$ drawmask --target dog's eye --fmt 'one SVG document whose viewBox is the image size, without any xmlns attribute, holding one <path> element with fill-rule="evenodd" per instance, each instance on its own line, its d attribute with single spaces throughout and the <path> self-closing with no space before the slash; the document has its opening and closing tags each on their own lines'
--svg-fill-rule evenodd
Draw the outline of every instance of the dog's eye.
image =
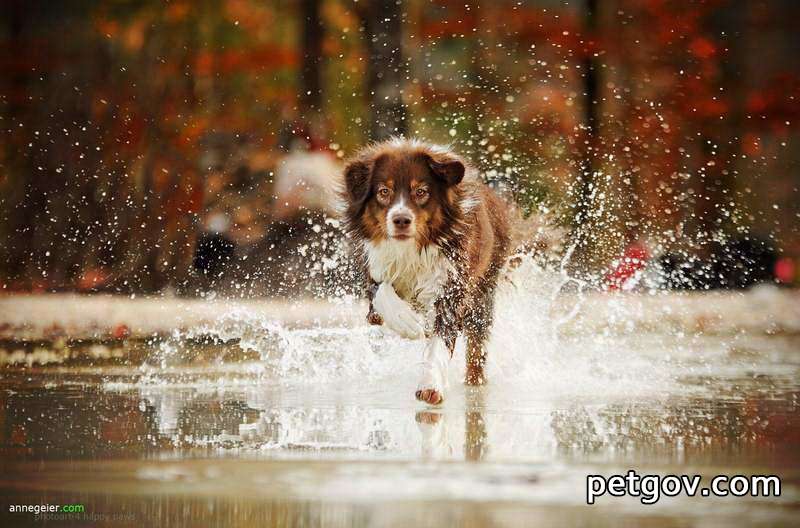
<svg viewBox="0 0 800 528">
<path fill-rule="evenodd" d="M 378 195 L 382 197 L 388 197 L 390 193 L 390 191 L 387 187 L 383 187 L 378 190 Z"/>
<path fill-rule="evenodd" d="M 427 196 L 429 191 L 425 188 L 417 188 L 415 192 L 415 196 L 418 198 L 423 198 Z"/>
</svg>

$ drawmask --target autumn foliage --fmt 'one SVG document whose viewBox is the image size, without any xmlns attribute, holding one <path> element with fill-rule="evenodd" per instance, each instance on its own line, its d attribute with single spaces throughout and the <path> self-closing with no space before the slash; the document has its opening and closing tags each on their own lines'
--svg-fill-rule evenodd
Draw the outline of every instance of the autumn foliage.
<svg viewBox="0 0 800 528">
<path fill-rule="evenodd" d="M 6 290 L 77 290 L 152 291 L 191 282 L 193 252 L 210 202 L 225 193 L 242 193 L 239 216 L 256 240 L 271 217 L 270 176 L 280 157 L 281 130 L 298 119 L 307 123 L 316 147 L 340 158 L 368 139 L 376 95 L 367 88 L 369 3 L 328 0 L 311 2 L 319 14 L 319 61 L 305 61 L 304 26 L 308 2 L 221 1 L 52 2 L 9 1 L 0 28 L 2 139 L 0 146 L 0 286 Z M 491 182 L 508 190 L 526 212 L 557 211 L 560 223 L 574 225 L 576 204 L 587 199 L 587 218 L 580 218 L 590 265 L 606 269 L 631 243 L 646 242 L 655 253 L 689 246 L 700 252 L 704 241 L 751 232 L 770 239 L 789 256 L 800 255 L 796 166 L 799 70 L 791 21 L 800 15 L 800 4 L 789 1 L 735 3 L 722 0 L 618 0 L 598 2 L 590 14 L 584 2 L 466 2 L 410 0 L 401 4 L 403 73 L 400 87 L 409 134 L 450 142 L 473 158 Z M 308 107 L 308 76 L 299 74 L 309 64 L 318 65 L 321 108 Z M 248 173 L 246 188 L 234 187 L 234 173 Z M 596 131 L 586 124 L 594 111 Z M 591 186 L 580 175 L 592 173 Z"/>
</svg>

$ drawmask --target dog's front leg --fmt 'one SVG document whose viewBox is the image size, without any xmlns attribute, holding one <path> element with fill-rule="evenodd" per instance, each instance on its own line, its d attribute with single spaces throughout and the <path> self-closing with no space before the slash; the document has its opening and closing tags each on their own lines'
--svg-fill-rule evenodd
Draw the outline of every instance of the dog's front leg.
<svg viewBox="0 0 800 528">
<path fill-rule="evenodd" d="M 451 279 L 445 286 L 442 293 L 434 303 L 435 317 L 433 334 L 428 341 L 423 354 L 422 375 L 416 393 L 416 398 L 421 401 L 436 405 L 442 403 L 448 384 L 448 367 L 453 351 L 459 327 L 459 318 L 460 310 L 464 296 L 464 289 L 458 282 Z"/>
<path fill-rule="evenodd" d="M 448 387 L 448 368 L 450 360 L 451 352 L 444 340 L 439 335 L 434 335 L 428 340 L 423 354 L 422 375 L 416 393 L 416 399 L 430 404 L 437 405 L 443 401 L 445 392 Z"/>
<path fill-rule="evenodd" d="M 381 318 L 383 323 L 389 328 L 401 336 L 411 339 L 418 339 L 424 336 L 424 324 L 421 316 L 415 312 L 410 304 L 398 296 L 392 285 L 387 282 L 383 282 L 378 287 L 371 304 L 372 308 Z"/>
<path fill-rule="evenodd" d="M 379 313 L 375 309 L 373 303 L 376 294 L 379 287 L 379 284 L 369 278 L 366 288 L 367 297 L 369 305 L 367 316 L 368 323 L 372 325 L 383 325 L 383 319 Z"/>
</svg>

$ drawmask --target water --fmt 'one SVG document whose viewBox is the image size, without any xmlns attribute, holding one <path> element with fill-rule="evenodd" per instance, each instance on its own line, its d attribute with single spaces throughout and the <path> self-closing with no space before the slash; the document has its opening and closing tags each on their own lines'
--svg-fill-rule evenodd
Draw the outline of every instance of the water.
<svg viewBox="0 0 800 528">
<path fill-rule="evenodd" d="M 8 342 L 2 345 L 2 494 L 5 503 L 82 503 L 91 519 L 74 517 L 68 522 L 131 526 L 156 524 L 262 526 L 442 526 L 581 525 L 616 526 L 795 525 L 800 502 L 800 333 L 796 333 L 796 293 L 769 289 L 723 294 L 559 295 L 560 277 L 522 268 L 501 292 L 485 388 L 463 387 L 463 343 L 458 344 L 447 401 L 439 408 L 428 408 L 413 400 L 421 344 L 399 339 L 364 325 L 290 327 L 243 309 L 161 340 L 26 346 Z M 642 474 L 777 474 L 784 479 L 781 498 L 663 498 L 653 506 L 642 506 L 637 499 L 602 497 L 593 507 L 585 504 L 587 474 L 624 474 L 630 468 Z M 40 525 L 31 514 L 5 513 L 9 526 Z M 332 310 L 359 313 L 364 307 L 339 305 Z"/>
</svg>

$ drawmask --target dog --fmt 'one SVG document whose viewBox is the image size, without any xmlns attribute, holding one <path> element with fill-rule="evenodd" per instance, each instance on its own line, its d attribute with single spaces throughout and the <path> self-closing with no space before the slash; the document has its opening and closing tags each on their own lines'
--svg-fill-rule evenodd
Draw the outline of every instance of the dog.
<svg viewBox="0 0 800 528">
<path fill-rule="evenodd" d="M 478 172 L 450 148 L 411 139 L 395 138 L 364 147 L 346 162 L 342 188 L 344 230 L 352 242 L 364 281 L 363 286 L 370 305 L 366 320 L 371 324 L 384 325 L 405 337 L 427 339 L 423 356 L 423 370 L 416 394 L 418 400 L 435 405 L 442 403 L 447 387 L 447 371 L 458 334 L 466 334 L 467 342 L 465 382 L 471 386 L 485 383 L 486 344 L 492 324 L 494 297 L 499 275 L 508 256 L 510 240 L 510 229 L 506 203 L 479 179 Z"/>
</svg>

